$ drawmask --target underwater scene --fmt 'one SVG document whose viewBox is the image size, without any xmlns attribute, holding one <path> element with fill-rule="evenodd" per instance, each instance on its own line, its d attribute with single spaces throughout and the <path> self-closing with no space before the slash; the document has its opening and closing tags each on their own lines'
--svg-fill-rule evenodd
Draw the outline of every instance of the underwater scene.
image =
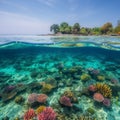
<svg viewBox="0 0 120 120">
<path fill-rule="evenodd" d="M 120 45 L 120 37 L 94 36 L 83 36 L 77 37 L 67 36 L 63 37 L 49 36 L 11 36 L 0 36 L 0 120 L 120 120 Z"/>
</svg>

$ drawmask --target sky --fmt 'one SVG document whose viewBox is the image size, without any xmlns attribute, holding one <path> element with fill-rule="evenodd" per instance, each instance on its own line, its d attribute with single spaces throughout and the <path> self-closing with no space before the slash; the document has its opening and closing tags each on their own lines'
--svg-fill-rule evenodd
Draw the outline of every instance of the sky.
<svg viewBox="0 0 120 120">
<path fill-rule="evenodd" d="M 70 24 L 68 25 L 73 25 L 75 22 L 79 23 L 81 27 L 99 27 L 106 23 L 106 22 L 110 22 L 115 26 L 117 25 L 117 21 L 120 20 L 120 0 L 0 0 L 0 34 L 45 34 L 50 33 L 50 26 L 53 24 L 59 24 L 63 22 L 66 22 Z"/>
</svg>

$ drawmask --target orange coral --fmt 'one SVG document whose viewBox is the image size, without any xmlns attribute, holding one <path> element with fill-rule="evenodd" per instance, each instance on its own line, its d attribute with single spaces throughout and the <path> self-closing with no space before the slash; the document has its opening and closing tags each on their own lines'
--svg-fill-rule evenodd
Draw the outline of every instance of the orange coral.
<svg viewBox="0 0 120 120">
<path fill-rule="evenodd" d="M 111 98 L 112 96 L 112 91 L 110 87 L 106 84 L 97 83 L 95 86 L 98 93 L 99 92 L 100 93 L 105 97 Z"/>
<path fill-rule="evenodd" d="M 51 91 L 54 87 L 50 84 L 48 84 L 44 82 L 42 84 L 42 89 L 41 89 L 43 93 L 47 93 L 51 92 Z"/>
<path fill-rule="evenodd" d="M 36 114 L 38 114 L 44 111 L 46 107 L 45 106 L 41 106 L 36 109 Z"/>
</svg>

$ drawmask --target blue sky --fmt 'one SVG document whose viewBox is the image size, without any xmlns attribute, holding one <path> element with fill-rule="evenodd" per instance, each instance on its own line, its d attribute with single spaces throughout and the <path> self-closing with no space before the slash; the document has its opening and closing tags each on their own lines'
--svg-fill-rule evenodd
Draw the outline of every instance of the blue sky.
<svg viewBox="0 0 120 120">
<path fill-rule="evenodd" d="M 117 20 L 120 20 L 120 0 L 0 0 L 0 34 L 32 34 L 49 33 L 49 31 L 50 25 L 55 24 L 53 23 L 59 24 L 64 21 L 70 23 L 68 24 L 72 25 L 76 22 L 80 23 L 80 26 L 89 27 L 97 27 L 101 26 L 105 23 L 108 22 L 112 22 L 114 26 L 117 24 Z"/>
</svg>

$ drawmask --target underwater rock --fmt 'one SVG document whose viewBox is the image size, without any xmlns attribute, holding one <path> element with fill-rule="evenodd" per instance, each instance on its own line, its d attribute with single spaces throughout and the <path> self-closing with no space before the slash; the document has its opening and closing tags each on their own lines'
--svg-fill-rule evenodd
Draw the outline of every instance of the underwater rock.
<svg viewBox="0 0 120 120">
<path fill-rule="evenodd" d="M 117 120 L 115 117 L 115 116 L 110 113 L 108 113 L 107 116 L 107 120 Z"/>
<path fill-rule="evenodd" d="M 109 81 L 111 81 L 111 83 L 115 85 L 119 83 L 119 80 L 115 78 L 113 78 Z"/>
<path fill-rule="evenodd" d="M 5 87 L 3 92 L 5 93 L 9 93 L 15 89 L 17 87 L 13 85 L 8 85 L 10 86 Z"/>
<path fill-rule="evenodd" d="M 48 77 L 46 81 L 46 83 L 51 84 L 55 87 L 57 86 L 57 80 L 58 80 L 60 79 L 52 78 L 53 77 Z"/>
<path fill-rule="evenodd" d="M 64 83 L 60 82 L 59 84 L 58 82 L 58 87 L 64 87 Z"/>
<path fill-rule="evenodd" d="M 35 71 L 31 72 L 31 76 L 30 74 L 31 78 L 36 78 L 38 76 L 39 72 L 38 71 Z"/>
<path fill-rule="evenodd" d="M 3 102 L 9 101 L 10 100 L 14 98 L 17 94 L 17 92 L 13 91 L 15 92 L 13 92 L 6 94 L 2 94 L 2 98 Z"/>
<path fill-rule="evenodd" d="M 82 81 L 86 81 L 91 80 L 91 76 L 89 74 L 83 73 L 85 74 L 82 74 L 80 78 Z"/>
<path fill-rule="evenodd" d="M 21 96 L 17 96 L 14 101 L 16 102 L 14 103 L 21 104 L 24 100 L 25 99 Z"/>
<path fill-rule="evenodd" d="M 65 118 L 66 116 L 65 115 L 61 113 L 57 113 L 57 120 L 67 120 Z"/>
<path fill-rule="evenodd" d="M 87 107 L 87 112 L 91 114 L 91 115 L 95 114 L 95 110 L 91 107 L 89 107 L 88 109 Z"/>
<path fill-rule="evenodd" d="M 81 115 L 80 116 L 78 120 L 104 120 L 102 119 L 97 119 L 89 115 L 83 115 L 85 114 Z"/>
<path fill-rule="evenodd" d="M 7 116 L 2 119 L 3 120 L 9 120 L 9 116 L 8 118 Z"/>
<path fill-rule="evenodd" d="M 105 80 L 105 76 L 103 75 L 98 75 L 97 78 L 97 80 L 102 81 L 104 81 Z"/>
<path fill-rule="evenodd" d="M 100 70 L 92 68 L 88 68 L 87 71 L 88 69 L 89 74 L 93 76 L 97 76 L 100 72 Z"/>
<path fill-rule="evenodd" d="M 36 90 L 40 90 L 42 86 L 40 83 L 34 82 L 29 84 L 28 85 L 28 89 L 32 90 L 30 91 Z"/>
<path fill-rule="evenodd" d="M 67 80 L 66 81 L 66 86 L 68 86 L 68 87 L 73 85 L 72 82 L 72 81 L 73 80 L 69 79 Z"/>
<path fill-rule="evenodd" d="M 54 77 L 56 80 L 61 80 L 62 79 L 62 75 L 60 74 L 55 74 Z"/>
<path fill-rule="evenodd" d="M 17 117 L 15 118 L 13 119 L 15 120 L 19 120 L 21 119 Z"/>
<path fill-rule="evenodd" d="M 9 74 L 4 73 L 6 72 L 0 72 L 0 82 L 2 82 L 6 81 L 11 78 L 11 75 Z"/>
<path fill-rule="evenodd" d="M 115 65 L 110 65 L 106 67 L 105 70 L 108 71 L 113 71 L 117 70 L 117 69 Z"/>
<path fill-rule="evenodd" d="M 119 96 L 119 94 L 118 94 L 120 91 L 120 84 L 116 84 L 118 85 L 110 85 L 110 87 L 112 90 L 113 97 L 114 96 Z"/>
<path fill-rule="evenodd" d="M 55 65 L 56 68 L 61 71 L 64 67 L 64 65 L 61 61 L 60 63 L 56 64 Z"/>
<path fill-rule="evenodd" d="M 76 111 L 77 112 L 81 112 L 82 114 L 83 110 L 83 106 L 78 104 L 73 104 L 72 109 Z"/>
</svg>

